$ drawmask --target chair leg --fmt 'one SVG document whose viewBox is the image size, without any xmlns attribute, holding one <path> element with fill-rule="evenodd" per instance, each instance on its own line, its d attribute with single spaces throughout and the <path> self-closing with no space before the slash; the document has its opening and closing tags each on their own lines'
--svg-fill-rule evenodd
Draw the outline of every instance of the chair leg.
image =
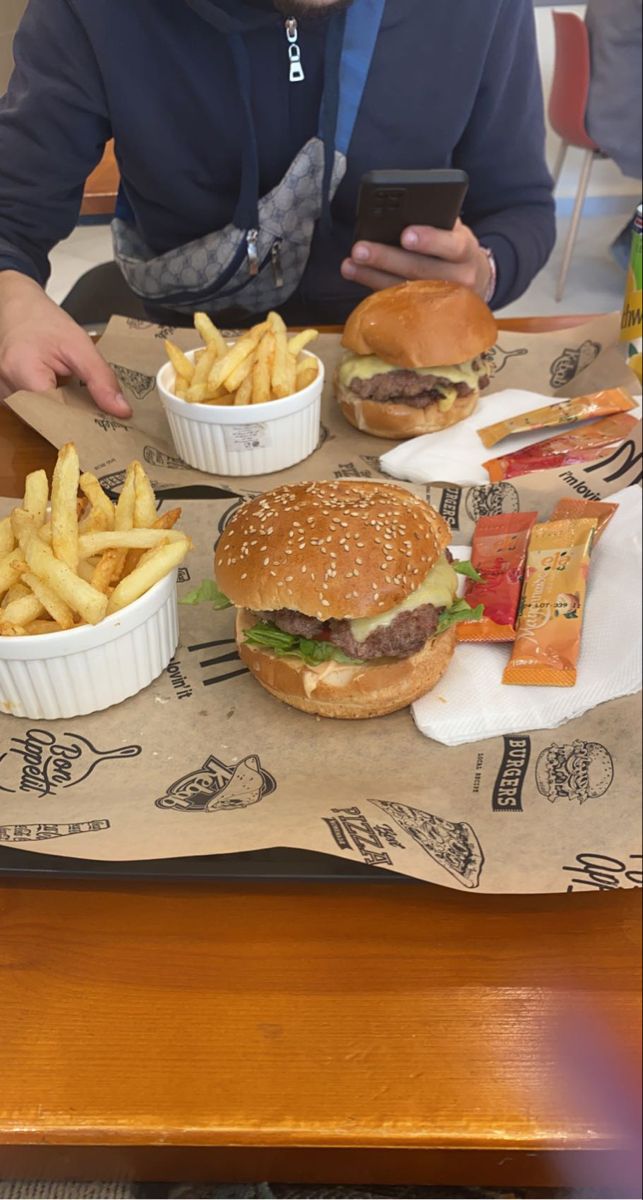
<svg viewBox="0 0 643 1200">
<path fill-rule="evenodd" d="M 553 171 L 554 188 L 557 187 L 564 164 L 569 146 L 569 144 L 562 139 L 559 149 Z"/>
<path fill-rule="evenodd" d="M 558 303 L 562 300 L 573 253 L 588 187 L 595 155 L 593 151 L 588 150 L 584 157 L 577 194 L 570 227 L 565 246 L 555 298 Z"/>
</svg>

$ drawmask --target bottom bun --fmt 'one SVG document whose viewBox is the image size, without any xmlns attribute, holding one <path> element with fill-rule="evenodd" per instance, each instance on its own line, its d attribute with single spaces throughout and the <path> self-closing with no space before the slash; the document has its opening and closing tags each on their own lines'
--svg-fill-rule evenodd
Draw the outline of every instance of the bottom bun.
<svg viewBox="0 0 643 1200">
<path fill-rule="evenodd" d="M 238 610 L 236 634 L 240 658 L 263 687 L 279 700 L 305 712 L 331 718 L 346 719 L 360 719 L 377 717 L 405 708 L 433 688 L 447 669 L 456 645 L 456 629 L 452 628 L 428 641 L 422 650 L 409 658 L 380 660 L 359 666 L 329 662 L 315 668 L 307 667 L 302 661 L 292 658 L 281 658 L 244 641 L 244 631 L 256 623 L 256 617 L 246 610 Z"/>
<path fill-rule="evenodd" d="M 422 410 L 402 403 L 394 402 L 377 402 L 361 399 L 344 386 L 338 383 L 336 394 L 343 414 L 350 423 L 360 430 L 381 438 L 402 440 L 424 434 L 438 432 L 454 425 L 469 417 L 476 409 L 479 394 L 477 390 L 467 397 L 457 399 L 449 412 L 441 412 L 437 403 L 432 403 Z"/>
</svg>

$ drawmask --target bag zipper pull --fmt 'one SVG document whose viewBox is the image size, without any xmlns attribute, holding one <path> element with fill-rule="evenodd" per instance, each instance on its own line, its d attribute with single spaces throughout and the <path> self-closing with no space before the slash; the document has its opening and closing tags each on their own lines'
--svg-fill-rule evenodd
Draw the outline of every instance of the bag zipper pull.
<svg viewBox="0 0 643 1200">
<path fill-rule="evenodd" d="M 284 281 L 281 258 L 281 240 L 276 240 L 273 245 L 271 252 L 272 267 L 274 282 L 277 288 L 283 287 Z"/>
<path fill-rule="evenodd" d="M 259 234 L 257 229 L 250 229 L 246 236 L 247 250 L 248 270 L 251 277 L 257 276 L 259 272 L 259 264 L 257 244 Z"/>
<path fill-rule="evenodd" d="M 290 65 L 289 78 L 290 83 L 304 82 L 305 76 L 301 60 L 301 50 L 299 44 L 299 33 L 297 20 L 293 18 L 288 18 L 285 22 L 285 27 L 288 46 L 288 53 Z"/>
</svg>

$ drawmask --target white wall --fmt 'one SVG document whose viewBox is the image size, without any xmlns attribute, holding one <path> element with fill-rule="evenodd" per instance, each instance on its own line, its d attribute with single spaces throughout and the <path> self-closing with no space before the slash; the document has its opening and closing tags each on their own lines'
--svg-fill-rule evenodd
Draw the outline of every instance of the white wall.
<svg viewBox="0 0 643 1200">
<path fill-rule="evenodd" d="M 594 166 L 589 191 L 589 197 L 640 197 L 640 183 L 624 176 L 611 160 L 597 162 Z M 554 68 L 555 48 L 552 13 L 555 6 L 540 7 L 535 10 L 539 50 L 546 104 L 549 97 Z M 570 149 L 556 195 L 562 199 L 575 197 L 583 152 Z M 557 136 L 549 129 L 547 145 L 548 162 L 553 166 L 560 142 Z M 565 5 L 565 9 L 584 17 L 586 5 Z M 629 206 L 624 201 L 624 212 Z"/>
</svg>

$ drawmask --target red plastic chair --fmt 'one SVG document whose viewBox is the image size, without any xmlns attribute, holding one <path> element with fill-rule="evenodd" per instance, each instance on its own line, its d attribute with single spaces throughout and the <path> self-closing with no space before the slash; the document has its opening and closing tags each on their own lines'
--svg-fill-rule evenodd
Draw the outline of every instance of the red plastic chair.
<svg viewBox="0 0 643 1200">
<path fill-rule="evenodd" d="M 589 96 L 591 65 L 589 34 L 585 22 L 574 13 L 553 11 L 556 47 L 554 76 L 549 105 L 549 120 L 552 127 L 562 140 L 554 171 L 554 183 L 558 183 L 569 146 L 585 150 L 573 214 L 563 256 L 555 300 L 560 301 L 563 296 L 593 166 L 596 159 L 604 156 L 587 131 L 585 117 Z"/>
</svg>

